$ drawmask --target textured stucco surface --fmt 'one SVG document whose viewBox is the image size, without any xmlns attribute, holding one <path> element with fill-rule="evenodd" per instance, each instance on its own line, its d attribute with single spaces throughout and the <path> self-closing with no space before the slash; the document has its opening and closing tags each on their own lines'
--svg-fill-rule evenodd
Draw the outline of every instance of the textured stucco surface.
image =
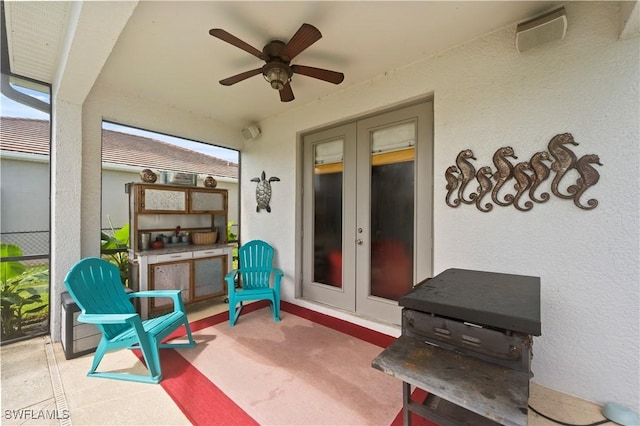
<svg viewBox="0 0 640 426">
<path fill-rule="evenodd" d="M 569 29 L 565 39 L 519 54 L 514 47 L 515 27 L 508 27 L 428 59 L 393 71 L 374 80 L 261 123 L 262 137 L 246 144 L 242 159 L 242 214 L 243 238 L 260 237 L 277 245 L 279 264 L 285 271 L 283 298 L 293 301 L 300 270 L 296 253 L 300 170 L 298 136 L 302 132 L 372 112 L 419 97 L 434 97 L 434 273 L 454 267 L 541 276 L 542 336 L 534 339 L 533 382 L 598 403 L 616 401 L 637 407 L 640 396 L 639 343 L 639 196 L 637 175 L 639 152 L 639 40 L 618 40 L 617 3 L 567 3 Z M 444 205 L 445 185 L 444 172 L 462 149 L 472 149 L 477 159 L 475 166 L 492 165 L 492 154 L 502 146 L 513 146 L 520 161 L 529 159 L 535 152 L 544 150 L 554 134 L 570 132 L 581 145 L 572 148 L 577 156 L 599 154 L 602 164 L 599 183 L 587 191 L 587 197 L 599 199 L 599 207 L 590 211 L 580 210 L 569 200 L 553 199 L 526 212 L 496 205 L 491 213 L 482 213 L 470 205 L 453 209 Z M 282 179 L 274 187 L 271 214 L 255 213 L 251 177 L 263 170 Z M 356 322 L 379 327 L 360 318 L 353 317 Z"/>
<path fill-rule="evenodd" d="M 82 170 L 83 166 L 82 133 L 82 107 L 60 100 L 53 100 L 52 110 L 56 113 L 52 114 L 51 171 L 52 198 L 51 207 L 51 246 L 55 248 L 51 253 L 50 272 L 51 289 L 50 294 L 50 321 L 52 325 L 52 338 L 59 339 L 60 334 L 60 317 L 61 293 L 64 289 L 64 279 L 68 271 L 81 256 L 82 216 Z"/>
</svg>

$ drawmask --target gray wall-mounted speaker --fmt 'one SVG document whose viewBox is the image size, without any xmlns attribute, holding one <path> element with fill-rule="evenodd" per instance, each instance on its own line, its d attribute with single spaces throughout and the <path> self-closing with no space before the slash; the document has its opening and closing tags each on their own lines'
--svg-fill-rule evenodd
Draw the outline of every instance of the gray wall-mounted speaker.
<svg viewBox="0 0 640 426">
<path fill-rule="evenodd" d="M 516 48 L 520 53 L 544 44 L 554 41 L 558 41 L 563 39 L 566 33 L 567 25 L 566 13 L 564 7 L 558 9 L 525 22 L 518 24 L 516 34 Z"/>
<path fill-rule="evenodd" d="M 254 125 L 251 125 L 241 130 L 241 133 L 245 141 L 248 141 L 253 139 L 260 135 L 261 132 L 258 126 Z"/>
</svg>

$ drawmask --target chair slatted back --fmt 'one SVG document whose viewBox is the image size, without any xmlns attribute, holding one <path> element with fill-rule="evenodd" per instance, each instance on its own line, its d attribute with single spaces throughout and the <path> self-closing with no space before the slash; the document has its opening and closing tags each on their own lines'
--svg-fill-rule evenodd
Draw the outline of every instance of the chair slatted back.
<svg viewBox="0 0 640 426">
<path fill-rule="evenodd" d="M 85 258 L 72 267 L 65 279 L 65 284 L 70 294 L 83 313 L 88 314 L 128 314 L 136 312 L 134 307 L 124 289 L 117 266 L 101 258 Z M 129 327 L 125 325 L 106 325 L 97 325 L 108 339 Z"/>
<path fill-rule="evenodd" d="M 253 240 L 243 245 L 239 249 L 239 264 L 242 275 L 242 286 L 244 290 L 259 289 L 269 288 L 269 283 L 274 253 L 274 249 L 267 243 L 261 240 Z"/>
</svg>

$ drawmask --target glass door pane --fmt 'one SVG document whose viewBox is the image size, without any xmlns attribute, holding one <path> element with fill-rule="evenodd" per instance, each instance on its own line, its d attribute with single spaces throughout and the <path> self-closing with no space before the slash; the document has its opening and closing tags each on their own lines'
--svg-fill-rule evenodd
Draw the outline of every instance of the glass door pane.
<svg viewBox="0 0 640 426">
<path fill-rule="evenodd" d="M 304 137 L 304 153 L 305 169 L 303 181 L 303 249 L 306 254 L 303 258 L 303 297 L 319 302 L 351 311 L 355 310 L 355 191 L 356 186 L 354 161 L 356 153 L 356 129 L 354 124 L 341 126 L 309 135 Z"/>
<path fill-rule="evenodd" d="M 427 130 L 427 109 L 423 103 L 366 118 L 357 122 L 357 213 L 356 296 L 357 313 L 399 325 L 401 318 L 401 307 L 396 302 L 404 295 L 410 292 L 418 277 L 416 259 L 430 267 L 430 259 L 422 254 L 422 229 L 417 214 L 423 215 L 424 207 L 431 208 L 422 198 L 430 195 L 428 188 L 431 184 L 431 176 L 424 176 L 419 170 L 429 168 L 428 159 L 421 158 L 429 153 L 430 141 Z"/>
<path fill-rule="evenodd" d="M 371 159 L 370 176 L 371 188 L 370 223 L 371 233 L 370 262 L 371 272 L 370 295 L 396 301 L 403 295 L 409 292 L 413 283 L 414 187 L 414 152 L 416 129 L 415 121 L 371 131 Z"/>
<path fill-rule="evenodd" d="M 313 199 L 314 209 L 313 213 L 314 262 L 313 282 L 342 288 L 342 214 L 343 204 L 342 200 L 343 192 L 343 151 L 344 141 L 341 139 L 322 143 L 314 145 Z"/>
</svg>

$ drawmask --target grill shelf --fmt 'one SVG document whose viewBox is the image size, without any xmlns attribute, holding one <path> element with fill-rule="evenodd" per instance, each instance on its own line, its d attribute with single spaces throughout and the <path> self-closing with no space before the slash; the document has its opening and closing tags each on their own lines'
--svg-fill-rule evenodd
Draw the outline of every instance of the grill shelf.
<svg viewBox="0 0 640 426">
<path fill-rule="evenodd" d="M 403 424 L 410 425 L 412 411 L 443 426 L 478 425 L 527 425 L 529 385 L 531 375 L 532 335 L 541 335 L 540 310 L 540 279 L 535 277 L 456 269 L 450 269 L 416 286 L 412 292 L 400 298 L 399 303 L 402 307 L 402 335 L 372 361 L 372 367 L 401 380 L 403 391 Z M 423 404 L 410 400 L 411 385 L 429 392 Z"/>
</svg>

